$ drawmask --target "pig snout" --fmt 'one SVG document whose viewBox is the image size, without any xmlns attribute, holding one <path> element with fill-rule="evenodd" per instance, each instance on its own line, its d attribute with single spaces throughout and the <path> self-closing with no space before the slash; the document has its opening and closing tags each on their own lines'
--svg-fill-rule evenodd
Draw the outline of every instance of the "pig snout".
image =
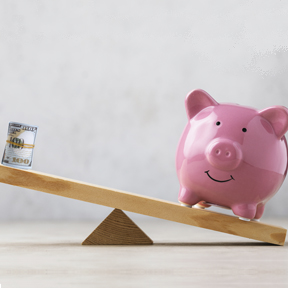
<svg viewBox="0 0 288 288">
<path fill-rule="evenodd" d="M 239 165 L 242 159 L 242 152 L 239 144 L 235 142 L 228 139 L 224 139 L 218 138 L 210 142 L 206 150 L 206 155 L 207 159 L 211 165 L 218 169 L 223 170 L 232 170 L 236 169 Z"/>
</svg>

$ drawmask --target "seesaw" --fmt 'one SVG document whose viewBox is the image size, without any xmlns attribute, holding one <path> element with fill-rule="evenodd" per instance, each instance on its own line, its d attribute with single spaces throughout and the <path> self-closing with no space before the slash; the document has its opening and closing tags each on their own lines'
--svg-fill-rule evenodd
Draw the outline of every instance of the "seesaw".
<svg viewBox="0 0 288 288">
<path fill-rule="evenodd" d="M 211 211 L 184 207 L 176 203 L 117 190 L 46 174 L 30 170 L 26 170 L 16 169 L 11 167 L 0 165 L 0 182 L 29 189 L 35 190 L 82 201 L 115 208 L 109 216 L 83 241 L 82 245 L 109 244 L 129 244 L 133 245 L 142 244 L 153 244 L 153 242 L 122 210 L 185 224 L 261 241 L 278 245 L 284 245 L 287 230 L 283 228 L 253 221 L 248 222 L 239 220 L 238 217 L 222 214 Z"/>
</svg>

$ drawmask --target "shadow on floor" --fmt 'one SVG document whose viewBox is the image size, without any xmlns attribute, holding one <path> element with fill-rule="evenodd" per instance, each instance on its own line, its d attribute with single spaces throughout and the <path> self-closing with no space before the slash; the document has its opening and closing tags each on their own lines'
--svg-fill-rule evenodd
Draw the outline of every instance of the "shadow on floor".
<svg viewBox="0 0 288 288">
<path fill-rule="evenodd" d="M 194 242 L 190 243 L 186 242 L 185 243 L 181 242 L 174 242 L 170 243 L 154 243 L 155 246 L 212 246 L 210 247 L 215 246 L 278 246 L 278 245 L 262 242 Z"/>
</svg>

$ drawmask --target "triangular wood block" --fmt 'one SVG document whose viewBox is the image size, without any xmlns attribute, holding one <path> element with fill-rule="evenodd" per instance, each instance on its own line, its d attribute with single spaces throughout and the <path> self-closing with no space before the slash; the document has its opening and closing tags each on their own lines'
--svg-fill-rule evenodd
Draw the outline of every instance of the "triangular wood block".
<svg viewBox="0 0 288 288">
<path fill-rule="evenodd" d="M 146 245 L 153 244 L 153 241 L 132 221 L 122 210 L 118 209 L 114 209 L 94 231 L 83 241 L 82 245 Z"/>
</svg>

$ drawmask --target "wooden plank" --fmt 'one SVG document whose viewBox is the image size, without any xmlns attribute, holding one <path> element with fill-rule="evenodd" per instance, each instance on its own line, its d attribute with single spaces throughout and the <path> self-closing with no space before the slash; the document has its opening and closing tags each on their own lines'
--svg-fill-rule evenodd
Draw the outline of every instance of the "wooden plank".
<svg viewBox="0 0 288 288">
<path fill-rule="evenodd" d="M 143 196 L 114 189 L 99 186 L 82 182 L 46 174 L 30 170 L 22 170 L 0 165 L 0 182 L 65 197 L 106 206 L 132 212 L 154 217 L 208 229 L 270 243 L 280 245 L 284 245 L 287 230 L 283 228 L 258 222 L 250 221 L 251 222 L 241 221 L 236 217 L 213 212 L 213 211 L 182 207 L 179 204 L 150 197 Z"/>
</svg>

